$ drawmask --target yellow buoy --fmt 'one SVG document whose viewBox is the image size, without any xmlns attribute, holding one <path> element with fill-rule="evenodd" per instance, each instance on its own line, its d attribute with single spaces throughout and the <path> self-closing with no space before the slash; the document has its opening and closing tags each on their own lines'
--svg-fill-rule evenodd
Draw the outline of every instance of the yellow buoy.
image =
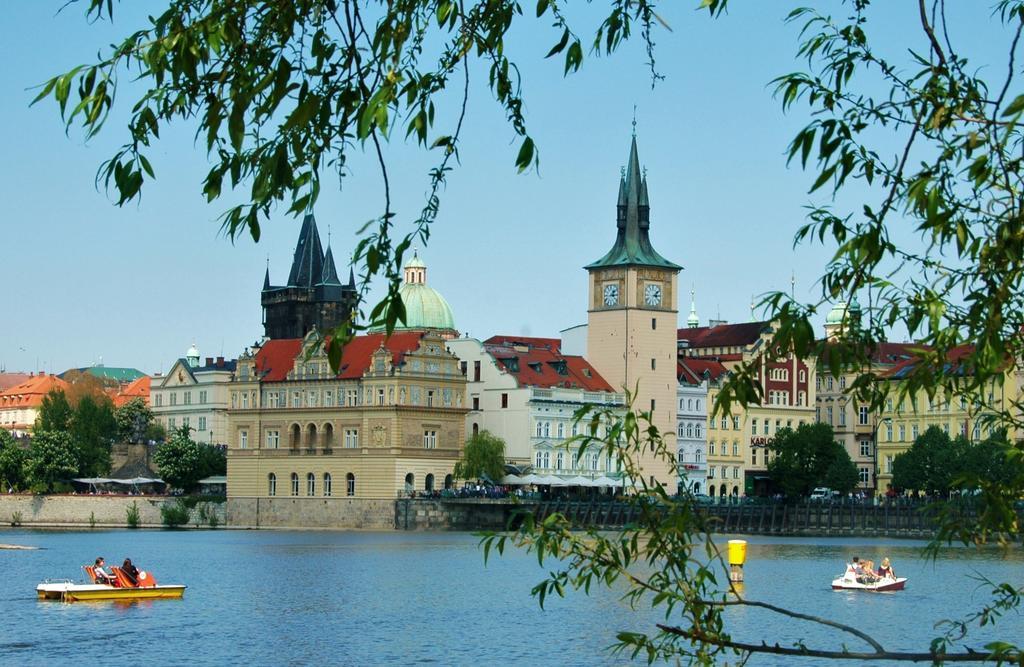
<svg viewBox="0 0 1024 667">
<path fill-rule="evenodd" d="M 730 581 L 736 583 L 744 581 L 743 568 L 745 562 L 747 542 L 744 540 L 728 540 L 728 558 L 730 566 L 729 577 Z"/>
<path fill-rule="evenodd" d="M 728 558 L 730 565 L 738 565 L 742 566 L 745 562 L 747 542 L 744 540 L 728 540 Z"/>
</svg>

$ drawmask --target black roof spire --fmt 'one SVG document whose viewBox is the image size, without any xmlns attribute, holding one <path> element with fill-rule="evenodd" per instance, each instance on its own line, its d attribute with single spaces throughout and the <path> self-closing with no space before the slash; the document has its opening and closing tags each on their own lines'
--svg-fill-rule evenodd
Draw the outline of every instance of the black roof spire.
<svg viewBox="0 0 1024 667">
<path fill-rule="evenodd" d="M 296 247 L 288 283 L 288 287 L 313 287 L 322 278 L 324 269 L 324 255 L 316 225 L 315 219 L 312 213 L 308 213 L 304 218 Z"/>
<path fill-rule="evenodd" d="M 326 285 L 341 285 L 336 269 L 332 251 L 329 244 L 324 258 L 322 276 L 320 283 Z"/>
</svg>

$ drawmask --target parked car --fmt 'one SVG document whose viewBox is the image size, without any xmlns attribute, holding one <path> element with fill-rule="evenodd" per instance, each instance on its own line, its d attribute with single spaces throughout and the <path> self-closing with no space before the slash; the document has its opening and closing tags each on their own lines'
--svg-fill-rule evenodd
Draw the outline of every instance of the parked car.
<svg viewBox="0 0 1024 667">
<path fill-rule="evenodd" d="M 828 487 L 817 487 L 812 492 L 809 497 L 810 502 L 827 502 L 832 500 L 834 496 L 834 492 Z"/>
</svg>

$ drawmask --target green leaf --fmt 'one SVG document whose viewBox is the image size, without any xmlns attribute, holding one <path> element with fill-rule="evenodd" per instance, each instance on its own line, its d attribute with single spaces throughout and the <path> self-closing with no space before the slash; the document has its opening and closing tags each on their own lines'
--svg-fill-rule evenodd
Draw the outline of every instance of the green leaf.
<svg viewBox="0 0 1024 667">
<path fill-rule="evenodd" d="M 534 160 L 535 149 L 533 140 L 528 135 L 524 140 L 516 159 L 516 165 L 519 172 L 521 173 L 530 167 Z"/>
</svg>

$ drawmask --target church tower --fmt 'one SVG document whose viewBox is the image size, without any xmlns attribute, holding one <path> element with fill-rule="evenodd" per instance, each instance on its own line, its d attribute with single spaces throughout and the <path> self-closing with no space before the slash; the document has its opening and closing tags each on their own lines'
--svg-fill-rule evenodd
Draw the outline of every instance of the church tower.
<svg viewBox="0 0 1024 667">
<path fill-rule="evenodd" d="M 676 415 L 677 275 L 682 267 L 667 260 L 654 250 L 649 238 L 650 212 L 646 175 L 641 172 L 634 133 L 627 167 L 620 178 L 616 220 L 616 239 L 610 252 L 585 267 L 589 274 L 587 358 L 615 389 L 635 392 L 633 409 L 638 412 L 651 411 L 669 454 L 676 451 Z M 641 456 L 640 463 L 645 482 L 649 485 L 659 482 L 671 493 L 676 490 L 676 479 L 671 470 L 671 463 L 646 451 Z"/>
<path fill-rule="evenodd" d="M 315 220 L 311 213 L 304 217 L 287 284 L 283 286 L 271 286 L 268 266 L 261 294 L 266 339 L 302 338 L 314 328 L 325 333 L 349 319 L 357 297 L 352 271 L 347 285 L 341 284 L 329 243 L 325 254 L 322 247 Z"/>
</svg>

